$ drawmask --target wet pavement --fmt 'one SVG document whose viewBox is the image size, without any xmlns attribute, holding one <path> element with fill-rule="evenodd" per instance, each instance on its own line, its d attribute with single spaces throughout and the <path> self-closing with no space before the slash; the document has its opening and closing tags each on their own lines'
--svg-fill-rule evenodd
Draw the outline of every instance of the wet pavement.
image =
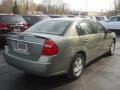
<svg viewBox="0 0 120 90">
<path fill-rule="evenodd" d="M 24 74 L 23 72 L 11 67 L 5 63 L 5 62 L 3 58 L 3 50 L 0 50 L 0 90 L 120 90 L 120 39 L 118 36 L 117 40 L 117 44 L 116 48 L 115 55 L 110 57 L 102 57 L 99 59 L 90 64 L 85 70 L 82 75 L 79 79 L 75 81 L 71 81 L 66 78 L 65 76 L 53 77 L 46 78 L 35 76 L 29 76 Z"/>
</svg>

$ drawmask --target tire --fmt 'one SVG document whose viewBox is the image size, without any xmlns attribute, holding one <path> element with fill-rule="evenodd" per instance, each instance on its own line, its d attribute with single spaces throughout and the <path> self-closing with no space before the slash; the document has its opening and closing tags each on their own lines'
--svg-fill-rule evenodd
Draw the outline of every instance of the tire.
<svg viewBox="0 0 120 90">
<path fill-rule="evenodd" d="M 114 55 L 115 49 L 115 41 L 113 40 L 110 47 L 109 52 L 108 51 L 107 55 L 110 56 Z"/>
<path fill-rule="evenodd" d="M 85 59 L 83 55 L 81 54 L 77 54 L 73 59 L 69 68 L 68 74 L 68 78 L 72 80 L 78 79 L 81 75 L 83 71 L 84 67 L 84 61 Z"/>
<path fill-rule="evenodd" d="M 0 48 L 4 48 L 4 47 L 6 44 L 6 38 L 4 38 L 0 36 Z"/>
<path fill-rule="evenodd" d="M 24 76 L 27 78 L 33 78 L 38 76 L 33 74 L 32 74 L 28 72 L 24 72 Z"/>
</svg>

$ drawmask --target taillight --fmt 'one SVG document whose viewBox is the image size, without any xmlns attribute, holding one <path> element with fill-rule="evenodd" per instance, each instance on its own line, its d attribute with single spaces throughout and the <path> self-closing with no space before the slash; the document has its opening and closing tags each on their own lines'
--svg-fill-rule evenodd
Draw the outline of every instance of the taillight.
<svg viewBox="0 0 120 90">
<path fill-rule="evenodd" d="M 53 41 L 49 39 L 48 38 L 45 42 L 45 44 L 43 48 L 42 54 L 45 55 L 49 56 L 58 54 L 58 48 L 54 41 Z"/>
<path fill-rule="evenodd" d="M 20 22 L 20 25 L 25 29 L 29 28 L 28 27 L 28 24 L 25 22 Z"/>
<path fill-rule="evenodd" d="M 7 29 L 8 27 L 8 25 L 4 23 L 0 23 L 0 29 Z"/>
<path fill-rule="evenodd" d="M 28 24 L 27 23 L 23 23 L 23 26 L 26 30 L 28 28 Z"/>
</svg>

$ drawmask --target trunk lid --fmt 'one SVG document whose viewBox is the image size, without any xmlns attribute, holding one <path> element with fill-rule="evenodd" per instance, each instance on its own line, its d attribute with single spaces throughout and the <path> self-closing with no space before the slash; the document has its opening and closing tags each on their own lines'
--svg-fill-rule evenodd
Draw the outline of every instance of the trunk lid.
<svg viewBox="0 0 120 90">
<path fill-rule="evenodd" d="M 21 58 L 22 57 L 24 59 L 33 60 L 31 61 L 35 60 L 38 60 L 42 53 L 42 52 L 46 38 L 46 37 L 41 36 L 36 34 L 24 33 L 13 33 L 9 35 L 8 34 L 7 41 L 8 41 L 9 53 L 13 55 Z"/>
</svg>

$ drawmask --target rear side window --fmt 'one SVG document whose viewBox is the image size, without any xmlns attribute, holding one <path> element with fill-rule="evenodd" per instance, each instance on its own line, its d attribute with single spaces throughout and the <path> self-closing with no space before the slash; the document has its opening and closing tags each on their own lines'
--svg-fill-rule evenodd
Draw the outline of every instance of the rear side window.
<svg viewBox="0 0 120 90">
<path fill-rule="evenodd" d="M 10 23 L 14 23 L 21 22 L 25 22 L 23 18 L 21 16 L 17 15 L 2 15 L 0 16 L 0 20 L 1 22 Z"/>
<path fill-rule="evenodd" d="M 40 22 L 38 22 L 38 23 L 34 25 L 30 28 L 27 30 L 25 31 L 27 32 L 40 33 L 51 34 L 55 34 L 59 35 L 63 34 L 68 27 L 72 24 L 72 21 L 56 20 L 44 20 Z"/>
<path fill-rule="evenodd" d="M 83 29 L 86 33 L 87 34 L 93 34 L 93 30 L 92 25 L 88 24 L 90 23 L 84 22 L 82 24 L 81 22 L 82 31 Z"/>
<path fill-rule="evenodd" d="M 92 24 L 88 22 L 81 22 L 77 24 L 76 28 L 79 35 L 83 35 L 92 34 L 94 33 L 94 30 Z"/>
</svg>

